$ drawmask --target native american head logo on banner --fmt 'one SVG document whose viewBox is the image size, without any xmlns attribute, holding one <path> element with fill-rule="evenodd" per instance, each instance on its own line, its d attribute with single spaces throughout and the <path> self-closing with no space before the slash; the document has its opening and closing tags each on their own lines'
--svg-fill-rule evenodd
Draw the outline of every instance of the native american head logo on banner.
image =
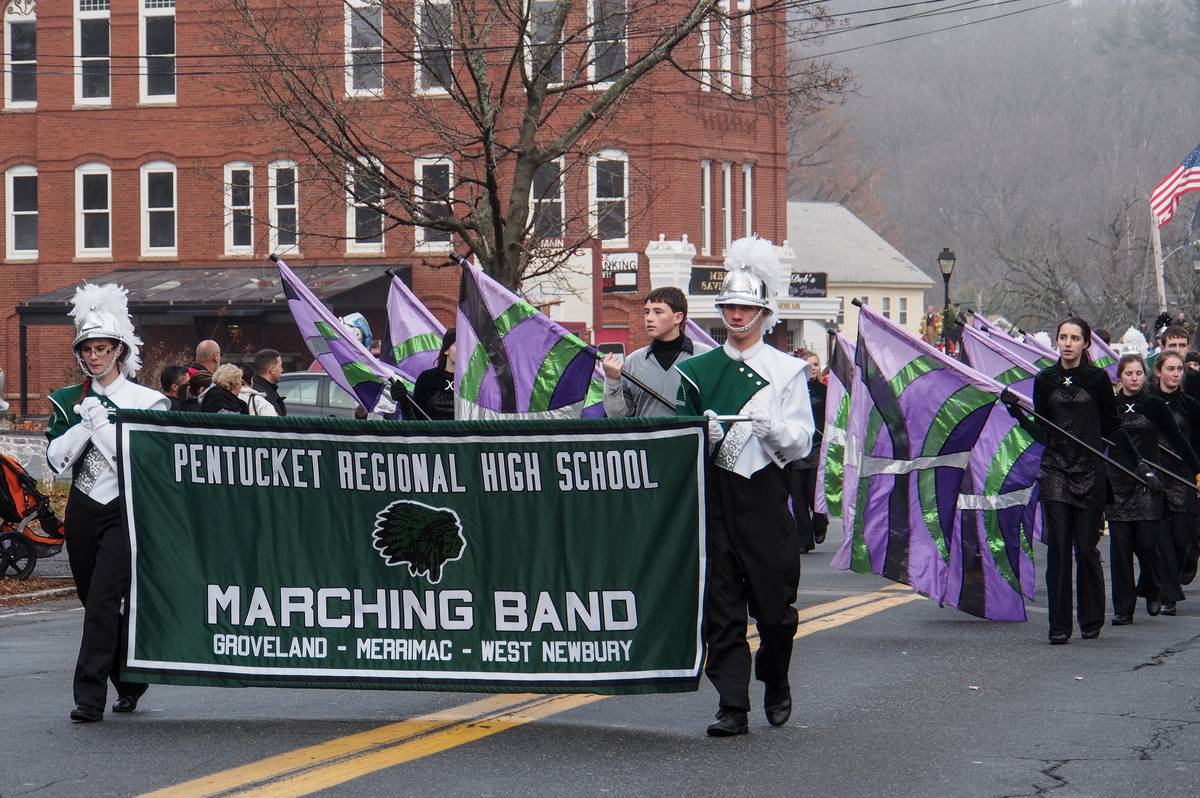
<svg viewBox="0 0 1200 798">
<path fill-rule="evenodd" d="M 374 547 L 388 566 L 407 564 L 410 575 L 414 577 L 424 576 L 432 584 L 440 583 L 445 564 L 461 559 L 466 549 L 466 541 L 458 514 L 451 509 L 433 507 L 413 500 L 396 500 L 377 514 L 373 533 Z"/>
</svg>

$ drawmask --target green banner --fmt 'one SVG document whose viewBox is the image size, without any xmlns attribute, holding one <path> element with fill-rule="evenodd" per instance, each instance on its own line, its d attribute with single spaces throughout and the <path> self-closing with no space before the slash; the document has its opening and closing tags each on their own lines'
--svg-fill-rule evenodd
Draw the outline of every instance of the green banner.
<svg viewBox="0 0 1200 798">
<path fill-rule="evenodd" d="M 701 419 L 402 423 L 120 411 L 121 501 L 133 556 L 126 677 L 146 682 L 234 686 L 341 687 L 483 691 L 632 693 L 697 690 L 702 661 L 701 610 L 704 585 L 704 427 Z"/>
</svg>

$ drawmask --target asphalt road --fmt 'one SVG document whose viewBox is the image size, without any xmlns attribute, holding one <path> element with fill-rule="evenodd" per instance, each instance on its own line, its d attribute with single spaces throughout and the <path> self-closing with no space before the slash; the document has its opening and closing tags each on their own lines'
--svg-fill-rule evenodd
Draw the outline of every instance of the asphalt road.
<svg viewBox="0 0 1200 798">
<path fill-rule="evenodd" d="M 441 693 L 152 687 L 137 713 L 87 725 L 69 723 L 71 679 L 82 614 L 67 601 L 0 610 L 0 796 L 203 795 L 468 796 L 1095 796 L 1191 794 L 1200 777 L 1200 595 L 1174 618 L 1137 616 L 1132 627 L 1105 628 L 1099 640 L 1047 646 L 1043 596 L 1025 624 L 987 623 L 944 608 L 876 578 L 831 571 L 832 541 L 805 559 L 799 604 L 802 621 L 791 670 L 795 710 L 788 726 L 771 729 L 757 710 L 746 737 L 718 740 L 703 735 L 718 702 L 706 681 L 697 693 L 639 697 L 523 697 Z"/>
</svg>

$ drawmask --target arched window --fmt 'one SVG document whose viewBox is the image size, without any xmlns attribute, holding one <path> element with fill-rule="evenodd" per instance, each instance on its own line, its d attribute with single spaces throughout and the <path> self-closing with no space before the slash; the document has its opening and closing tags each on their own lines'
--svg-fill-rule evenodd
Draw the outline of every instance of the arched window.
<svg viewBox="0 0 1200 798">
<path fill-rule="evenodd" d="M 4 22 L 4 91 L 5 109 L 31 109 L 36 107 L 37 93 L 37 60 L 36 5 L 32 0 L 10 3 Z"/>
<path fill-rule="evenodd" d="M 177 174 L 175 164 L 158 160 L 144 165 L 140 169 L 141 197 L 141 251 L 143 256 L 177 256 Z"/>
<path fill-rule="evenodd" d="M 98 162 L 78 166 L 75 171 L 76 197 L 76 254 L 80 257 L 108 257 L 112 256 L 111 239 L 111 168 Z"/>
<path fill-rule="evenodd" d="M 6 219 L 5 224 L 6 258 L 10 260 L 36 259 L 38 255 L 38 180 L 36 167 L 29 165 L 11 167 L 5 174 Z"/>
<path fill-rule="evenodd" d="M 592 229 L 605 246 L 620 247 L 628 246 L 628 209 L 629 193 L 628 154 L 618 150 L 604 150 L 591 158 L 589 165 L 589 208 Z"/>
<path fill-rule="evenodd" d="M 253 166 L 247 162 L 234 162 L 226 164 L 224 168 L 225 242 L 225 253 L 231 255 L 254 253 L 253 229 Z"/>
</svg>

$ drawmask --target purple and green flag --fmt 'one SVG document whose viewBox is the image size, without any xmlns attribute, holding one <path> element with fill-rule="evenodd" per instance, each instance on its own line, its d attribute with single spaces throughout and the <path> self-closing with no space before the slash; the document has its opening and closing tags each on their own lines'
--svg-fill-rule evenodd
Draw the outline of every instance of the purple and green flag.
<svg viewBox="0 0 1200 798">
<path fill-rule="evenodd" d="M 289 308 L 304 340 L 310 351 L 336 384 L 353 397 L 368 412 L 394 418 L 396 409 L 388 388 L 390 381 L 396 378 L 411 384 L 411 379 L 395 367 L 383 363 L 373 356 L 337 317 L 322 303 L 281 259 L 275 259 Z"/>
<path fill-rule="evenodd" d="M 845 538 L 833 566 L 878 575 L 912 586 L 918 592 L 977 616 L 995 620 L 1025 620 L 1024 597 L 1033 595 L 1032 541 L 1036 509 L 1036 477 L 1042 450 L 997 401 L 1004 386 L 948 357 L 865 306 L 861 308 L 847 426 L 843 509 Z"/>
<path fill-rule="evenodd" d="M 816 481 L 818 488 L 814 497 L 814 511 L 839 517 L 843 515 L 842 503 L 844 480 L 846 431 L 850 408 L 849 388 L 854 383 L 854 344 L 840 332 L 835 338 L 829 363 L 829 377 L 827 385 L 824 426 L 822 436 Z"/>
<path fill-rule="evenodd" d="M 415 379 L 423 372 L 435 366 L 446 328 L 438 320 L 415 296 L 399 277 L 393 274 L 387 300 L 388 334 L 381 356 L 383 362 L 397 367 L 399 371 Z M 410 382 L 407 386 L 411 391 L 413 386 Z"/>
<path fill-rule="evenodd" d="M 992 333 L 981 329 L 993 344 L 1007 352 L 1019 360 L 1036 366 L 1038 370 L 1045 368 L 1057 362 L 1058 356 L 1054 350 L 1045 347 L 1031 336 L 1026 336 L 1024 341 L 1019 341 L 1004 333 Z"/>
<path fill-rule="evenodd" d="M 685 335 L 694 342 L 700 343 L 714 349 L 722 346 L 707 331 L 690 318 L 687 318 L 685 325 Z"/>
<path fill-rule="evenodd" d="M 598 369 L 597 351 L 483 272 L 477 265 L 463 265 L 457 321 L 457 366 L 455 378 L 456 414 L 457 419 L 493 418 L 499 416 L 533 418 L 603 417 L 603 372 Z"/>
<path fill-rule="evenodd" d="M 1112 347 L 1093 333 L 1091 344 L 1089 348 L 1089 356 L 1094 366 L 1104 369 L 1108 374 L 1110 381 L 1114 383 L 1118 382 L 1117 367 L 1119 356 Z"/>
<path fill-rule="evenodd" d="M 1034 378 L 1040 369 L 994 341 L 989 335 L 976 328 L 966 327 L 963 331 L 963 347 L 967 362 L 970 367 L 1027 398 L 1032 397 Z"/>
</svg>

